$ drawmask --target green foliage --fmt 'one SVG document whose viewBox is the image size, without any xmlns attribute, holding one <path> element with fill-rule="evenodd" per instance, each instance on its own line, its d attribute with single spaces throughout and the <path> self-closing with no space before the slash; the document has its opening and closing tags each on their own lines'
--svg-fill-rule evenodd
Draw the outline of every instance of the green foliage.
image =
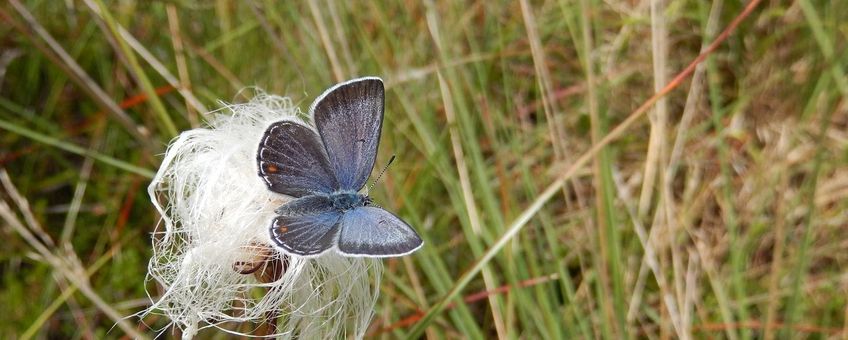
<svg viewBox="0 0 848 340">
<path fill-rule="evenodd" d="M 174 132 L 202 126 L 204 110 L 251 97 L 251 86 L 291 97 L 303 108 L 329 85 L 357 76 L 378 75 L 387 81 L 386 118 L 377 165 L 399 156 L 373 195 L 420 230 L 426 247 L 412 256 L 388 261 L 371 337 L 406 337 L 414 329 L 434 338 L 753 338 L 845 335 L 848 204 L 848 159 L 845 58 L 848 8 L 837 1 L 766 2 L 760 6 L 694 74 L 666 97 L 665 108 L 651 113 L 602 149 L 538 210 L 532 203 L 583 154 L 654 94 L 655 62 L 665 65 L 666 81 L 690 63 L 744 8 L 745 3 L 672 0 L 652 15 L 647 2 L 555 1 L 539 2 L 432 2 L 104 1 L 33 2 L 0 4 L 0 119 L 0 166 L 6 170 L 59 254 L 70 249 L 87 270 L 93 291 L 124 316 L 145 308 L 146 261 L 150 256 L 150 235 L 159 220 L 144 190 Z M 76 290 L 4 220 L 0 270 L 2 276 L 0 338 L 20 336 L 28 329 L 47 338 L 120 337 L 123 331 L 86 296 Z M 71 59 L 62 59 L 25 18 L 24 7 Z M 394 323 L 430 312 L 417 327 Z M 515 224 L 521 230 L 501 246 L 497 242 Z M 145 320 L 155 330 L 168 320 L 152 317 Z M 0 191 L 0 198 L 15 208 L 14 195 Z M 461 278 L 477 264 L 481 274 Z M 73 75 L 74 63 L 88 78 Z M 472 294 L 491 290 L 484 299 Z M 666 53 L 652 39 L 668 46 Z"/>
</svg>

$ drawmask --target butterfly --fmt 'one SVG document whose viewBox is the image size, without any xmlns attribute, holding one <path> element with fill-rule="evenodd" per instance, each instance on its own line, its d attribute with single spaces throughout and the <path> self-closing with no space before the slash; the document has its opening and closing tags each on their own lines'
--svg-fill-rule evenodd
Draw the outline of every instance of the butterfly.
<svg viewBox="0 0 848 340">
<path fill-rule="evenodd" d="M 272 242 L 287 254 L 308 257 L 318 256 L 333 248 L 344 256 L 363 257 L 389 257 L 406 255 L 420 248 L 424 243 L 415 230 L 400 218 L 388 211 L 373 205 L 370 196 L 360 193 L 374 167 L 382 126 L 385 95 L 383 81 L 376 77 L 364 77 L 343 82 L 328 89 L 314 101 L 309 110 L 315 127 L 286 120 L 275 122 L 268 127 L 261 138 L 257 153 L 258 174 L 271 191 L 294 198 L 275 210 L 277 214 L 270 226 L 270 235 Z"/>
</svg>

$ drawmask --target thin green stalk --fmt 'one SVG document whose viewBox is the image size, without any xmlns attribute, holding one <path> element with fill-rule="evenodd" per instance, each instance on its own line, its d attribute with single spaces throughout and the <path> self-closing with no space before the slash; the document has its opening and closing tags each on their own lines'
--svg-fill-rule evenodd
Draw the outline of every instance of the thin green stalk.
<svg viewBox="0 0 848 340">
<path fill-rule="evenodd" d="M 0 119 L 0 128 L 15 133 L 42 143 L 48 145 L 76 154 L 83 156 L 91 157 L 106 164 L 111 165 L 129 172 L 137 174 L 151 179 L 156 174 L 152 171 L 102 154 L 53 137 L 48 136 L 40 133 L 17 125 L 5 120 Z"/>
<path fill-rule="evenodd" d="M 401 87 L 394 91 L 408 118 L 412 121 L 414 131 L 423 142 L 415 144 L 426 157 L 437 174 L 442 186 L 447 190 L 448 201 L 447 206 L 453 207 L 458 211 L 463 211 L 464 207 L 460 185 L 450 159 L 445 156 L 451 153 L 441 148 L 448 148 L 437 143 L 438 138 L 438 127 L 424 119 L 434 116 L 430 114 L 419 114 L 410 100 L 411 96 Z M 421 269 L 429 282 L 438 293 L 444 294 L 450 290 L 451 284 L 451 277 L 448 265 L 442 255 L 437 253 L 434 248 L 425 246 L 424 255 L 418 257 Z M 483 336 L 481 331 L 468 307 L 460 297 L 452 301 L 459 307 L 452 310 L 449 315 L 462 332 L 470 338 L 479 338 Z M 464 234 L 473 235 L 467 220 L 459 217 L 460 225 Z M 412 192 L 428 192 L 433 185 L 424 181 L 418 181 L 417 184 L 423 186 Z M 469 240 L 469 246 L 473 248 L 479 246 L 473 240 Z M 426 244 L 434 244 L 429 242 L 425 236 Z M 479 245 L 480 253 L 484 245 Z"/>
<path fill-rule="evenodd" d="M 135 53 L 128 45 L 124 38 L 120 33 L 115 21 L 108 9 L 102 0 L 91 0 L 97 3 L 95 5 L 87 1 L 86 2 L 95 14 L 99 16 L 105 23 L 109 29 L 112 36 L 128 62 L 130 69 L 141 86 L 143 91 L 147 95 L 147 99 L 156 113 L 159 121 L 164 129 L 166 139 L 172 138 L 178 135 L 178 131 L 174 123 L 151 82 L 143 69 L 137 59 Z M 98 7 L 100 11 L 95 11 L 93 7 Z"/>
<path fill-rule="evenodd" d="M 78 291 L 78 287 L 76 283 L 72 281 L 68 281 L 68 286 L 59 296 L 55 298 L 51 304 L 46 308 L 42 312 L 22 334 L 20 339 L 24 340 L 32 338 L 42 327 L 47 321 L 74 293 Z M 117 253 L 113 251 L 110 251 L 105 254 L 96 260 L 94 264 L 86 270 L 86 276 L 89 277 L 95 273 L 113 257 Z M 116 247 L 120 245 L 119 243 Z"/>
<path fill-rule="evenodd" d="M 823 22 L 815 8 L 809 0 L 800 0 L 799 4 L 821 52 L 825 58 L 831 65 L 828 70 L 833 78 L 842 97 L 834 109 L 825 111 L 824 115 L 820 119 L 819 133 L 815 139 L 817 147 L 812 172 L 803 187 L 803 195 L 807 203 L 806 212 L 804 218 L 802 239 L 796 256 L 798 260 L 790 275 L 791 279 L 791 293 L 787 304 L 785 318 L 785 327 L 780 336 L 787 336 L 801 313 L 802 298 L 801 300 L 802 283 L 805 279 L 810 260 L 808 254 L 812 239 L 812 228 L 814 215 L 816 211 L 815 200 L 818 180 L 824 157 L 827 152 L 824 142 L 828 129 L 831 123 L 831 117 L 834 111 L 842 109 L 848 94 L 848 79 L 840 62 L 835 57 L 835 49 L 828 35 L 825 31 Z"/>
<path fill-rule="evenodd" d="M 143 146 L 149 151 L 158 150 L 157 144 L 151 142 L 150 138 L 144 134 L 137 124 L 85 71 L 43 27 L 19 0 L 9 0 L 10 3 L 26 22 L 27 26 L 20 24 L 0 8 L 0 18 L 6 21 L 23 34 L 49 58 L 56 65 L 66 72 L 73 81 L 94 100 L 97 105 L 110 114 Z"/>
<path fill-rule="evenodd" d="M 697 65 L 704 61 L 711 53 L 718 49 L 720 45 L 738 26 L 742 21 L 748 17 L 762 0 L 753 0 L 745 8 L 705 50 L 661 90 L 651 97 L 597 143 L 593 144 L 591 148 L 580 157 L 541 193 L 509 226 L 501 237 L 493 243 L 483 256 L 476 261 L 473 266 L 458 279 L 448 293 L 429 309 L 425 315 L 414 327 L 406 337 L 415 338 L 419 337 L 436 316 L 442 312 L 449 302 L 455 299 L 458 295 L 482 269 L 532 218 L 555 194 L 561 190 L 562 185 L 591 160 L 595 157 L 602 148 L 618 138 L 645 114 L 649 108 L 661 98 L 669 93 L 694 72 Z"/>
<path fill-rule="evenodd" d="M 712 111 L 711 120 L 716 138 L 720 172 L 722 179 L 720 194 L 721 200 L 725 203 L 721 206 L 725 225 L 729 238 L 727 248 L 729 252 L 731 272 L 730 286 L 733 291 L 733 295 L 737 300 L 746 297 L 746 281 L 744 277 L 746 264 L 746 247 L 740 240 L 740 232 L 735 209 L 734 188 L 733 189 L 734 178 L 730 163 L 730 154 L 724 138 L 724 120 L 727 109 L 724 105 L 721 96 L 719 72 L 714 58 L 708 58 L 706 62 L 707 67 L 708 91 L 710 104 Z M 749 315 L 745 305 L 737 305 L 738 320 L 749 320 Z M 743 329 L 741 335 L 744 340 L 751 337 L 751 330 Z"/>
</svg>

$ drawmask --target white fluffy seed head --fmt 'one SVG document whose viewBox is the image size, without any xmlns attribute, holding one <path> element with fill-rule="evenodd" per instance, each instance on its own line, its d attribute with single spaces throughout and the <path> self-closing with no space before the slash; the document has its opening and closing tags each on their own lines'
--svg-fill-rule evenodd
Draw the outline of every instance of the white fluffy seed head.
<svg viewBox="0 0 848 340">
<path fill-rule="evenodd" d="M 204 327 L 217 327 L 230 333 L 234 327 L 228 322 L 265 322 L 269 315 L 279 315 L 278 334 L 308 338 L 362 337 L 372 316 L 382 267 L 378 260 L 343 257 L 333 252 L 317 258 L 308 259 L 289 257 L 284 275 L 270 282 L 261 282 L 253 276 L 236 271 L 238 264 L 260 264 L 270 256 L 279 259 L 282 255 L 271 245 L 269 229 L 275 210 L 289 198 L 269 191 L 257 174 L 256 153 L 263 132 L 271 123 L 282 120 L 299 120 L 300 113 L 289 98 L 260 94 L 247 103 L 227 105 L 221 110 L 210 114 L 206 127 L 184 132 L 172 142 L 148 190 L 152 203 L 162 216 L 162 222 L 153 236 L 153 256 L 149 262 L 148 279 L 156 280 L 164 291 L 144 313 L 161 313 L 168 317 L 189 338 Z"/>
</svg>

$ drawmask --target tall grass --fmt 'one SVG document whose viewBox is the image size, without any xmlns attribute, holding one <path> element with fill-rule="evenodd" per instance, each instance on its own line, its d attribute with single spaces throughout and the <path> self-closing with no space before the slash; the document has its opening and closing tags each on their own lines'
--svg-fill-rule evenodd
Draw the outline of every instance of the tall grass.
<svg viewBox="0 0 848 340">
<path fill-rule="evenodd" d="M 369 337 L 392 338 L 425 335 L 430 338 L 838 338 L 848 336 L 848 198 L 848 79 L 845 75 L 848 7 L 837 1 L 763 2 L 666 96 L 655 96 L 697 58 L 749 5 L 726 1 L 565 1 L 469 2 L 199 1 L 167 2 L 86 0 L 59 2 L 14 0 L 0 5 L 0 164 L 8 174 L 2 189 L 3 244 L 0 337 L 87 338 L 156 335 L 146 326 L 120 319 L 148 305 L 144 287 L 151 232 L 159 220 L 143 191 L 167 143 L 177 132 L 202 125 L 204 111 L 220 108 L 220 101 L 245 101 L 250 86 L 293 97 L 303 108 L 330 84 L 358 76 L 378 75 L 387 81 L 386 114 L 378 165 L 395 153 L 399 157 L 374 193 L 378 202 L 396 211 L 420 231 L 426 247 L 412 256 L 388 260 L 381 296 Z M 155 329 L 169 322 L 152 316 L 144 321 Z M 209 330 L 203 337 L 226 338 Z"/>
</svg>

